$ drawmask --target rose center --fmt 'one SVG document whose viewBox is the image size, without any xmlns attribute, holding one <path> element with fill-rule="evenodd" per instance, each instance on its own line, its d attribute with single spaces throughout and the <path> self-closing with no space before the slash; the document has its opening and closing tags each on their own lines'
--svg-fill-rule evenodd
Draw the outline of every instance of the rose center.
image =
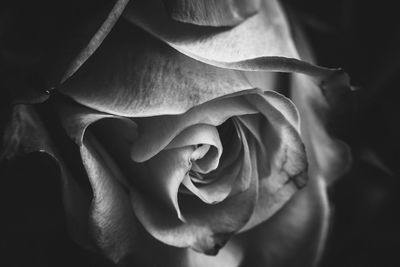
<svg viewBox="0 0 400 267">
<path fill-rule="evenodd" d="M 212 186 L 222 175 L 225 169 L 231 167 L 231 165 L 238 156 L 240 151 L 241 147 L 240 137 L 237 130 L 236 122 L 235 118 L 230 118 L 220 125 L 217 128 L 222 145 L 224 151 L 221 156 L 218 168 L 208 173 L 203 173 L 199 170 L 199 166 L 202 160 L 206 160 L 206 157 L 211 156 L 207 154 L 211 153 L 213 152 L 208 151 L 204 158 L 198 160 L 192 161 L 192 167 L 188 174 L 192 182 L 196 187 L 200 188 L 208 186 Z M 185 188 L 181 188 L 180 193 L 192 193 Z M 200 144 L 196 146 L 196 150 L 205 146 L 204 144 Z"/>
</svg>

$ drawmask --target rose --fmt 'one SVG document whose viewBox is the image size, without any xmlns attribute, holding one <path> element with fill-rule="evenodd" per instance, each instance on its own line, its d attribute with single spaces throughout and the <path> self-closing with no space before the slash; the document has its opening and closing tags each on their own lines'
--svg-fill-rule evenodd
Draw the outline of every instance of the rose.
<svg viewBox="0 0 400 267">
<path fill-rule="evenodd" d="M 317 81 L 334 72 L 296 60 L 297 53 L 291 40 L 285 18 L 278 4 L 267 0 L 256 15 L 229 30 L 181 24 L 168 18 L 160 6 L 150 11 L 157 14 L 158 21 L 148 20 L 148 4 L 138 3 L 126 10 L 125 18 L 139 26 L 181 52 L 177 52 L 134 26 L 120 23 L 96 53 L 69 80 L 58 87 L 58 91 L 86 107 L 71 103 L 60 97 L 53 100 L 65 129 L 79 146 L 81 155 L 93 192 L 93 203 L 89 206 L 90 197 L 81 194 L 74 181 L 64 167 L 65 201 L 72 227 L 78 225 L 74 235 L 83 238 L 87 220 L 96 245 L 111 259 L 118 262 L 132 252 L 136 261 L 140 261 L 139 241 L 157 247 L 143 231 L 142 227 L 159 240 L 170 245 L 184 247 L 190 246 L 203 252 L 216 253 L 232 234 L 244 230 L 267 219 L 292 196 L 297 186 L 301 187 L 306 169 L 306 158 L 299 132 L 297 110 L 290 100 L 271 90 L 276 76 L 260 73 L 270 81 L 259 86 L 258 74 L 235 71 L 297 71 L 313 75 Z M 294 75 L 292 98 L 299 109 L 303 122 L 303 139 L 308 149 L 308 158 L 312 167 L 309 173 L 312 178 L 310 185 L 296 197 L 290 205 L 272 218 L 261 231 L 280 233 L 284 230 L 295 229 L 297 233 L 312 223 L 318 227 L 317 247 L 326 227 L 324 181 L 338 174 L 332 163 L 337 162 L 337 143 L 331 140 L 312 108 L 326 109 L 324 100 L 316 82 L 304 76 Z M 218 140 L 218 125 L 221 132 L 232 132 L 241 147 L 239 161 L 230 168 L 223 165 L 231 159 L 222 153 L 224 139 Z M 205 208 L 200 202 L 184 195 L 187 190 L 181 189 L 181 197 L 189 200 L 181 204 L 194 203 L 182 211 L 176 197 L 181 183 L 206 203 L 219 203 Z M 235 239 L 221 253 L 224 259 L 244 243 L 235 244 Z M 189 262 L 200 256 L 185 250 L 174 251 Z M 296 229 L 290 224 L 292 217 L 308 221 Z M 250 248 L 259 242 L 270 248 L 270 241 L 256 239 L 248 241 Z M 167 202 L 166 210 L 151 206 Z M 208 184 L 195 187 L 194 183 L 205 183 L 207 177 L 212 181 Z M 309 210 L 313 200 L 319 209 Z M 145 201 L 153 193 L 157 193 L 152 201 Z M 266 93 L 250 89 L 256 87 L 264 89 Z M 125 178 L 132 172 L 137 179 Z M 226 42 L 233 45 L 222 50 Z M 144 258 L 147 265 L 154 259 Z M 292 253 L 290 248 L 280 253 Z M 236 39 L 244 34 L 249 38 Z M 244 175 L 226 175 L 232 172 Z M 268 24 L 269 19 L 277 24 Z M 143 174 L 153 179 L 142 178 Z M 114 118 L 113 121 L 99 119 Z M 220 157 L 222 167 L 217 164 Z"/>
<path fill-rule="evenodd" d="M 128 189 L 132 207 L 126 203 L 123 208 L 132 209 L 144 227 L 156 238 L 170 245 L 182 247 L 190 246 L 199 251 L 215 254 L 234 232 L 254 226 L 267 218 L 284 204 L 305 182 L 306 162 L 304 148 L 298 133 L 298 116 L 292 103 L 278 94 L 270 92 L 264 94 L 256 91 L 244 91 L 243 93 L 225 96 L 197 106 L 181 115 L 125 120 L 121 123 L 104 121 L 89 127 L 85 134 L 80 131 L 82 158 L 95 192 L 95 201 L 100 206 L 105 194 L 115 199 L 114 194 L 123 195 L 122 191 L 111 192 L 106 188 L 99 187 L 99 183 L 109 184 L 119 181 Z M 84 118 L 85 124 L 78 125 L 78 129 L 85 129 L 89 123 L 111 115 L 73 110 L 63 114 L 67 130 L 73 132 L 68 125 L 74 125 L 75 117 Z M 201 204 L 201 201 L 186 197 L 181 193 L 182 203 L 178 205 L 178 191 L 183 191 L 181 184 L 205 203 L 213 206 Z M 119 224 L 115 215 L 107 219 L 115 226 Z M 234 140 L 221 140 L 218 132 L 223 133 Z M 126 229 L 119 234 L 124 235 L 133 229 Z M 110 205 L 109 200 L 102 205 Z M 216 126 L 226 129 L 217 130 Z M 228 142 L 223 146 L 222 141 Z M 122 206 L 115 204 L 115 208 Z"/>
</svg>

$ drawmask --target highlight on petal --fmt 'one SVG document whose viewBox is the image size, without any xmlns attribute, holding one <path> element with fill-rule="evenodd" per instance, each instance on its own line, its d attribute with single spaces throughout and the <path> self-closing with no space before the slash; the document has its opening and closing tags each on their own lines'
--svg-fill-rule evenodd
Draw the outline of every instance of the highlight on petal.
<svg viewBox="0 0 400 267">
<path fill-rule="evenodd" d="M 97 142 L 95 138 L 89 132 L 83 141 L 81 148 L 80 146 L 82 160 L 87 172 L 93 191 L 93 198 L 90 209 L 89 220 L 89 226 L 98 247 L 111 259 L 115 262 L 118 262 L 137 248 L 138 244 L 136 241 L 138 233 L 138 224 L 130 206 L 128 194 L 124 190 L 119 181 L 122 180 L 118 168 L 113 165 L 113 161 L 107 157 L 101 146 Z"/>
<path fill-rule="evenodd" d="M 162 114 L 174 114 L 181 113 L 194 106 L 223 95 L 252 88 L 241 72 L 218 68 L 196 61 L 180 53 L 138 28 L 126 23 L 121 22 L 115 26 L 112 32 L 97 51 L 72 77 L 57 89 L 80 103 L 97 110 L 123 116 L 152 116 Z"/>
<path fill-rule="evenodd" d="M 261 0 L 207 0 L 209 1 L 201 0 L 164 0 L 168 13 L 172 19 L 182 22 L 206 26 L 233 26 L 241 22 L 258 11 Z"/>
</svg>

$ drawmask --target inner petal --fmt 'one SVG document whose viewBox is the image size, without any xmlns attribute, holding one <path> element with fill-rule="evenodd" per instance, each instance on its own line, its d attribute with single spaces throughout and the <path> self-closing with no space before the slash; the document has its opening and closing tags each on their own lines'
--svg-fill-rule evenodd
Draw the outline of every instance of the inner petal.
<svg viewBox="0 0 400 267">
<path fill-rule="evenodd" d="M 241 125 L 238 125 L 237 118 L 233 117 L 218 127 L 220 134 L 223 138 L 223 142 L 227 152 L 222 155 L 221 165 L 216 170 L 204 175 L 200 174 L 193 170 L 189 172 L 189 176 L 184 179 L 183 183 L 193 194 L 197 195 L 200 199 L 209 204 L 215 204 L 222 201 L 231 195 L 247 190 L 250 184 L 251 174 L 250 168 L 251 164 L 249 161 L 246 137 Z M 185 189 L 180 191 L 185 194 Z"/>
<path fill-rule="evenodd" d="M 268 163 L 270 159 L 272 152 L 276 150 L 281 141 L 278 136 L 276 136 L 270 123 L 266 117 L 260 114 L 255 114 L 251 116 L 244 115 L 237 118 L 241 123 L 249 132 L 249 137 L 255 139 L 255 148 L 257 152 L 258 170 L 260 177 L 268 177 L 270 173 L 270 167 Z"/>
<path fill-rule="evenodd" d="M 216 127 L 211 125 L 205 124 L 197 124 L 189 127 L 184 130 L 169 143 L 165 150 L 173 148 L 177 148 L 185 146 L 194 146 L 194 150 L 190 157 L 190 160 L 192 164 L 192 169 L 197 172 L 206 173 L 210 172 L 218 167 L 220 157 L 222 153 L 223 148 L 220 140 L 218 132 Z"/>
</svg>

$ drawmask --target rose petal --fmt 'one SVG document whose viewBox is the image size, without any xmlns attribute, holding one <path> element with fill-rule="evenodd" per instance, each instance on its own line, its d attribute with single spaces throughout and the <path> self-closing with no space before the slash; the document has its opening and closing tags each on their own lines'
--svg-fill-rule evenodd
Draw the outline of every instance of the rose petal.
<svg viewBox="0 0 400 267">
<path fill-rule="evenodd" d="M 210 267 L 239 267 L 244 257 L 244 250 L 242 244 L 233 237 L 220 251 L 217 255 L 211 255 L 213 256 L 203 254 L 192 250 L 186 250 L 185 256 L 182 259 L 182 266 L 199 267 L 205 266 Z"/>
<path fill-rule="evenodd" d="M 272 56 L 277 57 L 283 57 L 296 58 L 297 54 L 290 36 L 289 29 L 286 19 L 277 1 L 263 0 L 259 12 L 235 27 L 226 29 L 224 28 L 204 27 L 177 22 L 169 18 L 164 9 L 160 0 L 149 1 L 128 5 L 124 14 L 124 18 L 141 27 L 150 33 L 159 38 L 183 53 L 195 58 L 224 63 L 241 61 L 255 58 Z"/>
<path fill-rule="evenodd" d="M 303 119 L 301 128 L 304 142 L 307 146 L 312 175 L 323 177 L 328 184 L 334 181 L 348 170 L 351 162 L 351 154 L 347 145 L 341 141 L 334 138 L 328 133 L 327 128 L 331 122 L 331 113 L 338 112 L 334 109 L 341 109 L 340 105 L 330 105 L 337 94 L 342 95 L 345 87 L 350 92 L 349 77 L 344 71 L 330 77 L 331 79 L 321 84 L 319 84 L 314 80 L 304 75 L 294 74 L 291 79 L 291 84 L 290 97 L 298 107 L 299 113 Z M 302 56 L 311 61 L 315 60 L 307 42 L 305 35 L 301 33 L 301 28 L 297 25 L 295 29 L 297 33 L 295 36 L 298 49 Z"/>
<path fill-rule="evenodd" d="M 98 50 L 67 82 L 57 89 L 80 103 L 95 109 L 113 114 L 132 117 L 182 113 L 191 107 L 222 95 L 251 88 L 242 73 L 213 67 L 199 62 L 185 56 L 152 37 L 140 29 L 126 24 L 122 23 L 115 26 L 113 31 Z"/>
<path fill-rule="evenodd" d="M 296 194 L 293 199 L 272 217 L 268 220 L 257 227 L 244 233 L 243 237 L 246 241 L 247 248 L 242 266 L 316 266 L 323 250 L 324 244 L 326 240 L 329 221 L 329 205 L 326 192 L 326 185 L 321 177 L 311 177 L 308 186 Z"/>
<path fill-rule="evenodd" d="M 318 82 L 324 82 L 334 76 L 343 77 L 335 79 L 341 83 L 335 87 L 349 88 L 345 74 L 339 69 L 331 69 L 320 67 L 298 59 L 299 57 L 290 35 L 289 28 L 285 17 L 277 1 L 262 1 L 262 11 L 235 27 L 229 29 L 204 27 L 180 23 L 167 18 L 159 1 L 155 0 L 150 5 L 148 2 L 137 5 L 128 5 L 124 17 L 128 20 L 141 27 L 181 52 L 202 62 L 224 68 L 248 71 L 273 71 L 302 73 L 310 75 L 316 78 Z M 150 19 L 155 12 L 157 19 Z"/>
<path fill-rule="evenodd" d="M 221 156 L 219 167 L 221 169 L 225 169 L 229 166 L 238 166 L 237 161 L 240 156 L 243 152 L 241 138 L 240 134 L 237 128 L 238 126 L 237 121 L 235 123 L 236 117 L 232 117 L 234 118 L 229 119 L 219 126 L 218 128 L 221 137 L 221 141 L 225 152 Z"/>
<path fill-rule="evenodd" d="M 183 183 L 193 192 L 200 197 L 213 201 L 209 203 L 215 203 L 223 201 L 230 195 L 234 195 L 248 189 L 250 185 L 252 177 L 250 158 L 247 146 L 246 136 L 240 126 L 236 127 L 241 144 L 237 144 L 241 149 L 240 154 L 232 164 L 232 166 L 220 166 L 216 173 L 210 173 L 206 178 L 212 180 L 205 185 L 195 186 L 190 179 L 185 179 Z M 245 145 L 242 145 L 243 141 Z"/>
<path fill-rule="evenodd" d="M 145 163 L 148 169 L 147 173 L 140 174 L 143 177 L 131 177 L 136 180 L 133 186 L 137 185 L 137 188 L 144 188 L 138 186 L 145 184 L 147 189 L 148 194 L 156 195 L 167 205 L 172 205 L 181 221 L 185 221 L 184 217 L 178 204 L 178 194 L 179 188 L 184 179 L 188 174 L 191 167 L 190 157 L 194 150 L 194 148 L 190 146 L 184 147 L 166 150 L 162 151 Z M 126 156 L 129 156 L 129 151 L 127 151 Z M 134 169 L 131 173 L 135 174 Z"/>
<path fill-rule="evenodd" d="M 257 158 L 259 169 L 258 167 L 258 171 L 261 177 L 269 176 L 270 172 L 270 166 L 264 163 L 270 159 L 271 155 L 268 155 L 267 149 L 271 146 L 270 144 L 280 143 L 279 137 L 274 136 L 273 132 L 271 132 L 271 126 L 269 122 L 266 117 L 261 114 L 256 115 L 244 115 L 239 117 L 238 119 L 243 127 L 250 133 L 250 137 L 255 139 L 256 143 Z"/>
<path fill-rule="evenodd" d="M 126 166 L 124 170 L 134 177 L 126 177 L 121 174 L 112 175 L 127 187 L 130 180 L 140 180 L 136 184 L 141 184 L 142 189 L 153 190 L 153 194 L 158 193 L 159 197 L 176 209 L 178 217 L 182 218 L 177 200 L 177 194 L 179 186 L 186 173 L 190 169 L 189 165 L 184 168 L 180 168 L 182 163 L 188 163 L 191 155 L 195 149 L 185 146 L 179 153 L 174 153 L 178 149 L 170 149 L 165 151 L 152 158 L 145 166 L 137 164 L 129 159 L 130 145 L 136 137 L 136 126 L 134 122 L 124 118 L 118 118 L 108 114 L 103 114 L 87 108 L 74 105 L 60 105 L 59 109 L 65 129 L 70 133 L 72 138 L 83 147 L 83 137 L 89 126 L 93 124 L 96 128 L 90 131 L 91 135 L 96 135 L 89 137 L 92 143 L 98 138 L 102 141 L 106 141 L 112 136 L 118 135 L 119 142 L 112 142 L 112 148 L 109 146 L 106 148 L 115 150 L 111 154 L 118 163 Z M 103 151 L 99 143 L 95 146 L 100 152 L 101 157 L 110 159 L 107 152 Z M 108 119 L 107 123 L 103 126 L 98 126 L 101 119 Z M 161 169 L 165 173 L 156 173 Z M 145 176 L 151 174 L 151 178 Z M 152 187 L 155 183 L 158 187 Z M 111 169 L 117 168 L 112 166 Z M 84 156 L 83 159 L 89 156 Z"/>
<path fill-rule="evenodd" d="M 180 133 L 191 125 L 204 124 L 216 126 L 220 125 L 234 114 L 239 115 L 256 113 L 257 111 L 252 107 L 240 96 L 243 94 L 249 94 L 257 92 L 256 90 L 246 90 L 238 93 L 225 96 L 208 102 L 189 110 L 185 114 L 164 116 L 157 116 L 140 119 L 135 119 L 139 126 L 140 130 L 139 135 L 132 147 L 131 158 L 137 162 L 142 162 L 147 160 L 163 149 Z"/>
<path fill-rule="evenodd" d="M 93 191 L 93 199 L 91 204 L 89 222 L 93 236 L 101 250 L 111 259 L 115 262 L 118 262 L 139 246 L 135 241 L 138 230 L 136 219 L 131 210 L 128 194 L 124 190 L 121 184 L 117 181 L 122 179 L 118 172 L 118 168 L 114 167 L 112 162 L 96 141 L 94 137 L 89 134 L 85 138 L 80 148 L 82 160 L 88 175 Z"/>
<path fill-rule="evenodd" d="M 225 26 L 236 25 L 248 17 L 255 14 L 258 10 L 260 4 L 260 0 L 232 0 L 215 0 L 211 1 L 197 0 L 164 0 L 166 7 L 171 18 L 183 22 L 201 25 L 212 26 Z"/>
<path fill-rule="evenodd" d="M 174 21 L 167 16 L 160 0 L 152 0 L 128 5 L 124 14 L 124 18 L 139 26 L 184 54 L 197 60 L 220 67 L 239 70 L 278 71 L 306 73 L 319 78 L 325 78 L 334 74 L 337 70 L 319 67 L 300 60 L 291 36 L 287 20 L 277 1 L 273 0 L 262 0 L 260 12 L 232 28 L 198 26 Z"/>
<path fill-rule="evenodd" d="M 275 215 L 258 227 L 248 232 L 248 256 L 243 263 L 243 266 L 316 266 L 322 254 L 326 241 L 329 223 L 329 204 L 327 198 L 327 184 L 342 174 L 345 169 L 346 163 L 349 158 L 342 146 L 331 138 L 327 133 L 326 126 L 323 120 L 328 117 L 329 109 L 316 80 L 301 74 L 293 74 L 292 78 L 290 96 L 297 107 L 302 120 L 301 127 L 303 140 L 306 146 L 309 163 L 309 172 L 310 180 L 308 186 L 296 194 L 294 198 Z M 312 58 L 303 39 L 300 49 L 302 55 L 306 55 L 307 59 L 312 63 Z M 345 80 L 344 84 L 349 83 Z"/>
<path fill-rule="evenodd" d="M 196 166 L 195 171 L 200 172 L 204 174 L 210 172 L 218 167 L 220 157 L 223 151 L 222 145 L 219 136 L 218 132 L 215 126 L 204 124 L 196 124 L 185 129 L 177 136 L 171 141 L 165 149 L 169 149 L 187 146 L 195 146 L 201 144 L 209 146 L 207 150 L 203 152 L 201 148 L 208 147 L 206 146 L 200 147 L 193 152 L 190 159 Z"/>
<path fill-rule="evenodd" d="M 98 248 L 110 259 L 115 262 L 126 261 L 141 265 L 151 263 L 158 264 L 166 262 L 173 262 L 172 265 L 176 265 L 180 258 L 182 253 L 161 244 L 149 237 L 134 214 L 130 201 L 126 202 L 129 197 L 127 190 L 128 180 L 122 176 L 119 167 L 104 149 L 102 145 L 93 138 L 92 129 L 88 131 L 88 136 L 85 132 L 88 127 L 104 120 L 112 124 L 113 128 L 129 127 L 128 131 L 119 131 L 126 138 L 131 137 L 131 133 L 136 129 L 133 122 L 125 118 L 116 118 L 108 114 L 104 114 L 73 103 L 61 102 L 57 106 L 64 127 L 71 138 L 75 140 L 81 149 L 81 156 L 87 169 L 90 181 L 96 194 L 89 209 L 85 210 L 85 202 L 74 196 L 78 191 L 68 183 L 68 192 L 73 193 L 66 198 L 68 218 L 71 222 L 74 237 L 82 246 L 86 241 L 81 239 L 90 233 Z M 157 259 L 142 251 L 156 251 L 163 261 Z M 85 226 L 85 231 L 76 232 L 82 229 L 82 225 Z"/>
<path fill-rule="evenodd" d="M 62 124 L 67 133 L 70 137 L 76 143 L 80 146 L 83 144 L 83 140 L 84 134 L 88 126 L 102 119 L 107 118 L 115 118 L 116 116 L 110 114 L 102 113 L 74 103 L 66 103 L 61 101 L 58 103 L 56 108 L 60 118 Z M 128 123 L 132 124 L 134 123 L 126 119 Z"/>
<path fill-rule="evenodd" d="M 264 143 L 269 161 L 270 174 L 266 177 L 260 177 L 259 196 L 254 214 L 246 226 L 241 230 L 244 231 L 256 225 L 270 217 L 288 201 L 298 189 L 305 185 L 307 177 L 307 159 L 303 143 L 296 126 L 298 126 L 298 116 L 295 108 L 292 102 L 275 92 L 265 92 L 264 95 L 250 95 L 246 96 L 249 102 L 253 104 L 268 120 L 271 126 L 269 132 L 265 133 L 264 140 L 272 140 L 268 143 Z M 251 151 L 257 151 L 255 138 L 251 143 Z M 282 109 L 278 109 L 271 105 L 265 105 L 266 99 L 269 104 L 269 100 Z"/>
</svg>

